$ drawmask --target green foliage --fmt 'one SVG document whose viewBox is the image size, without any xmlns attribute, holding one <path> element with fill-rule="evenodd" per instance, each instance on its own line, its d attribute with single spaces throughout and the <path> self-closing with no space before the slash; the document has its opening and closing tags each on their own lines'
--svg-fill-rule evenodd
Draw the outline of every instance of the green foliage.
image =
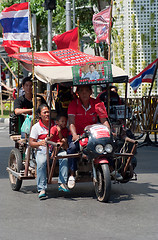
<svg viewBox="0 0 158 240">
<path fill-rule="evenodd" d="M 155 52 L 151 54 L 151 58 L 152 62 L 157 58 L 157 53 Z"/>
<path fill-rule="evenodd" d="M 118 30 L 116 28 L 112 28 L 111 34 L 113 39 L 116 41 L 118 36 Z"/>
<path fill-rule="evenodd" d="M 155 27 L 153 26 L 151 26 L 150 30 L 151 36 L 151 40 L 153 38 L 155 31 Z"/>
<path fill-rule="evenodd" d="M 150 0 L 150 4 L 154 3 L 155 0 Z"/>
<path fill-rule="evenodd" d="M 155 13 L 153 12 L 150 13 L 150 18 L 152 22 L 154 21 L 155 17 Z"/>
<path fill-rule="evenodd" d="M 122 8 L 123 6 L 123 0 L 120 0 L 120 4 Z"/>
<path fill-rule="evenodd" d="M 141 33 L 141 39 L 142 45 L 146 39 L 146 37 L 144 33 Z"/>
<path fill-rule="evenodd" d="M 11 59 L 8 63 L 8 65 L 15 74 L 16 75 L 18 75 L 18 63 L 14 58 L 12 61 Z M 23 66 L 19 65 L 20 70 L 19 68 L 19 74 L 22 75 L 22 67 Z M 6 70 L 9 68 L 6 67 L 2 70 Z"/>
<path fill-rule="evenodd" d="M 118 6 L 117 11 L 119 14 L 120 12 L 120 8 Z"/>
<path fill-rule="evenodd" d="M 135 26 L 135 18 L 136 18 L 135 14 L 132 14 L 131 16 L 132 20 L 132 24 L 134 28 Z"/>
<path fill-rule="evenodd" d="M 156 41 L 154 40 L 152 40 L 151 43 L 150 43 L 152 48 L 156 47 Z"/>
<path fill-rule="evenodd" d="M 119 45 L 121 52 L 122 53 L 123 53 L 124 47 L 124 42 L 120 42 Z"/>
<path fill-rule="evenodd" d="M 133 28 L 131 30 L 131 35 L 133 40 L 136 41 L 136 30 L 137 29 Z"/>
<path fill-rule="evenodd" d="M 131 6 L 134 7 L 135 5 L 135 0 L 131 0 Z"/>
<path fill-rule="evenodd" d="M 120 45 L 121 39 L 120 35 L 119 34 L 118 37 L 118 41 Z"/>
<path fill-rule="evenodd" d="M 39 25 L 40 23 L 41 27 L 42 25 L 45 26 L 46 26 L 47 22 L 47 11 L 45 11 L 43 6 L 42 5 L 44 1 L 45 0 L 31 0 L 30 3 L 31 13 L 37 14 L 36 15 L 36 19 Z"/>
<path fill-rule="evenodd" d="M 122 27 L 120 30 L 120 34 L 122 41 L 124 37 L 124 31 Z"/>
<path fill-rule="evenodd" d="M 116 53 L 118 50 L 118 44 L 115 42 L 113 42 L 112 45 L 113 51 Z"/>
<path fill-rule="evenodd" d="M 123 13 L 122 15 L 121 13 L 120 17 L 123 22 L 124 17 Z"/>
<path fill-rule="evenodd" d="M 130 69 L 130 71 L 133 77 L 134 76 L 136 75 L 136 66 L 134 64 Z"/>
<path fill-rule="evenodd" d="M 142 61 L 142 68 L 144 69 L 147 65 L 146 61 Z"/>
<path fill-rule="evenodd" d="M 5 1 L 7 0 L 2 0 L 0 6 L 0 10 L 1 12 L 4 8 L 9 7 L 14 4 L 16 3 L 20 3 L 22 1 L 18 0 L 9 0 Z"/>
<path fill-rule="evenodd" d="M 132 43 L 132 48 L 135 52 L 137 49 L 137 44 L 134 40 Z"/>
<path fill-rule="evenodd" d="M 144 11 L 145 9 L 145 8 L 142 4 L 141 6 L 141 11 Z"/>
<path fill-rule="evenodd" d="M 146 84 L 142 84 L 142 94 L 143 96 L 147 96 L 148 89 L 148 85 Z"/>
</svg>

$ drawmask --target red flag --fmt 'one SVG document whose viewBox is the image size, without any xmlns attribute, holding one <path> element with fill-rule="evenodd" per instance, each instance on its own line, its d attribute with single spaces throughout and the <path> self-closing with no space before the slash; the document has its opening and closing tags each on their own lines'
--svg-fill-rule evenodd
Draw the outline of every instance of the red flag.
<svg viewBox="0 0 158 240">
<path fill-rule="evenodd" d="M 93 19 L 92 19 L 94 30 L 97 36 L 95 42 L 97 43 L 101 42 L 105 42 L 106 40 L 107 44 L 110 44 L 109 39 L 109 31 L 110 21 L 110 17 L 111 7 L 107 7 L 109 8 L 105 9 L 98 13 L 93 15 Z"/>
<path fill-rule="evenodd" d="M 59 35 L 54 36 L 52 40 L 53 41 L 54 41 L 57 46 L 57 49 L 62 49 L 69 48 L 77 50 L 79 50 L 78 37 L 78 27 L 75 28 L 64 33 Z"/>
<path fill-rule="evenodd" d="M 5 51 L 9 54 L 7 55 L 12 54 L 18 53 L 19 48 L 17 47 L 5 47 L 4 45 Z"/>
</svg>

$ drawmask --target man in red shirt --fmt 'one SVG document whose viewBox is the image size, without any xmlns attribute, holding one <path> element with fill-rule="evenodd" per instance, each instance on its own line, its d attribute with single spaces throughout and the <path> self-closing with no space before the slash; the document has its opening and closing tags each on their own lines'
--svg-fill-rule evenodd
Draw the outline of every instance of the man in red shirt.
<svg viewBox="0 0 158 240">
<path fill-rule="evenodd" d="M 92 93 L 92 90 L 90 85 L 83 85 L 78 87 L 77 86 L 77 91 L 79 98 L 74 99 L 69 105 L 68 110 L 68 118 L 70 131 L 72 136 L 69 141 L 69 147 L 67 151 L 68 154 L 76 153 L 79 149 L 79 144 L 80 143 L 76 142 L 75 145 L 73 141 L 76 141 L 79 137 L 79 135 L 83 133 L 84 129 L 87 125 L 91 125 L 97 123 L 97 119 L 96 104 L 99 103 L 99 100 L 94 99 L 90 97 Z M 75 172 L 77 169 L 77 159 L 75 158 L 70 158 L 69 160 L 70 176 L 68 182 L 68 187 L 72 189 L 75 185 L 75 180 L 74 176 Z M 99 116 L 100 120 L 101 123 L 105 125 L 110 129 L 110 127 L 107 118 L 108 118 L 107 113 L 103 114 L 101 115 L 103 116 Z"/>
</svg>

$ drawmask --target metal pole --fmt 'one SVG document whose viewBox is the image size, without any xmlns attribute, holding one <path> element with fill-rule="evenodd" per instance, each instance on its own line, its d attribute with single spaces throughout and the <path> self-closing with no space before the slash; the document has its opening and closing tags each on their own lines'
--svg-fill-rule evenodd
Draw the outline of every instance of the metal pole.
<svg viewBox="0 0 158 240">
<path fill-rule="evenodd" d="M 150 97 L 151 93 L 153 86 L 155 78 L 157 72 L 158 64 L 158 59 L 156 65 L 155 69 L 152 80 L 151 86 L 149 91 L 149 95 Z"/>
<path fill-rule="evenodd" d="M 48 51 L 52 51 L 52 10 L 48 10 Z"/>
<path fill-rule="evenodd" d="M 48 10 L 48 51 L 52 51 L 52 10 Z M 49 100 L 50 92 L 50 86 L 51 85 L 47 84 L 47 102 Z"/>
<path fill-rule="evenodd" d="M 71 29 L 71 4 L 70 0 L 66 0 L 66 31 L 72 30 Z"/>
<path fill-rule="evenodd" d="M 75 0 L 73 0 L 73 28 L 75 28 Z"/>
<path fill-rule="evenodd" d="M 112 59 L 111 58 L 111 26 L 112 12 L 113 0 L 111 0 L 111 8 L 110 15 L 109 28 L 109 39 L 108 52 L 108 60 Z"/>
</svg>

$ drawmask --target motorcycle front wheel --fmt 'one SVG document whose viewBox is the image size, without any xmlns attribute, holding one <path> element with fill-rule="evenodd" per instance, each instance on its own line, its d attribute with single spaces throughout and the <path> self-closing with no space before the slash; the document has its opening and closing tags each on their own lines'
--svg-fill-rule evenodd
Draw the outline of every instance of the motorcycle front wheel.
<svg viewBox="0 0 158 240">
<path fill-rule="evenodd" d="M 97 181 L 95 183 L 95 190 L 97 198 L 98 201 L 103 202 L 108 202 L 110 197 L 111 191 L 111 179 L 110 175 L 109 166 L 106 164 L 100 164 L 95 166 L 96 172 L 96 179 Z"/>
</svg>

